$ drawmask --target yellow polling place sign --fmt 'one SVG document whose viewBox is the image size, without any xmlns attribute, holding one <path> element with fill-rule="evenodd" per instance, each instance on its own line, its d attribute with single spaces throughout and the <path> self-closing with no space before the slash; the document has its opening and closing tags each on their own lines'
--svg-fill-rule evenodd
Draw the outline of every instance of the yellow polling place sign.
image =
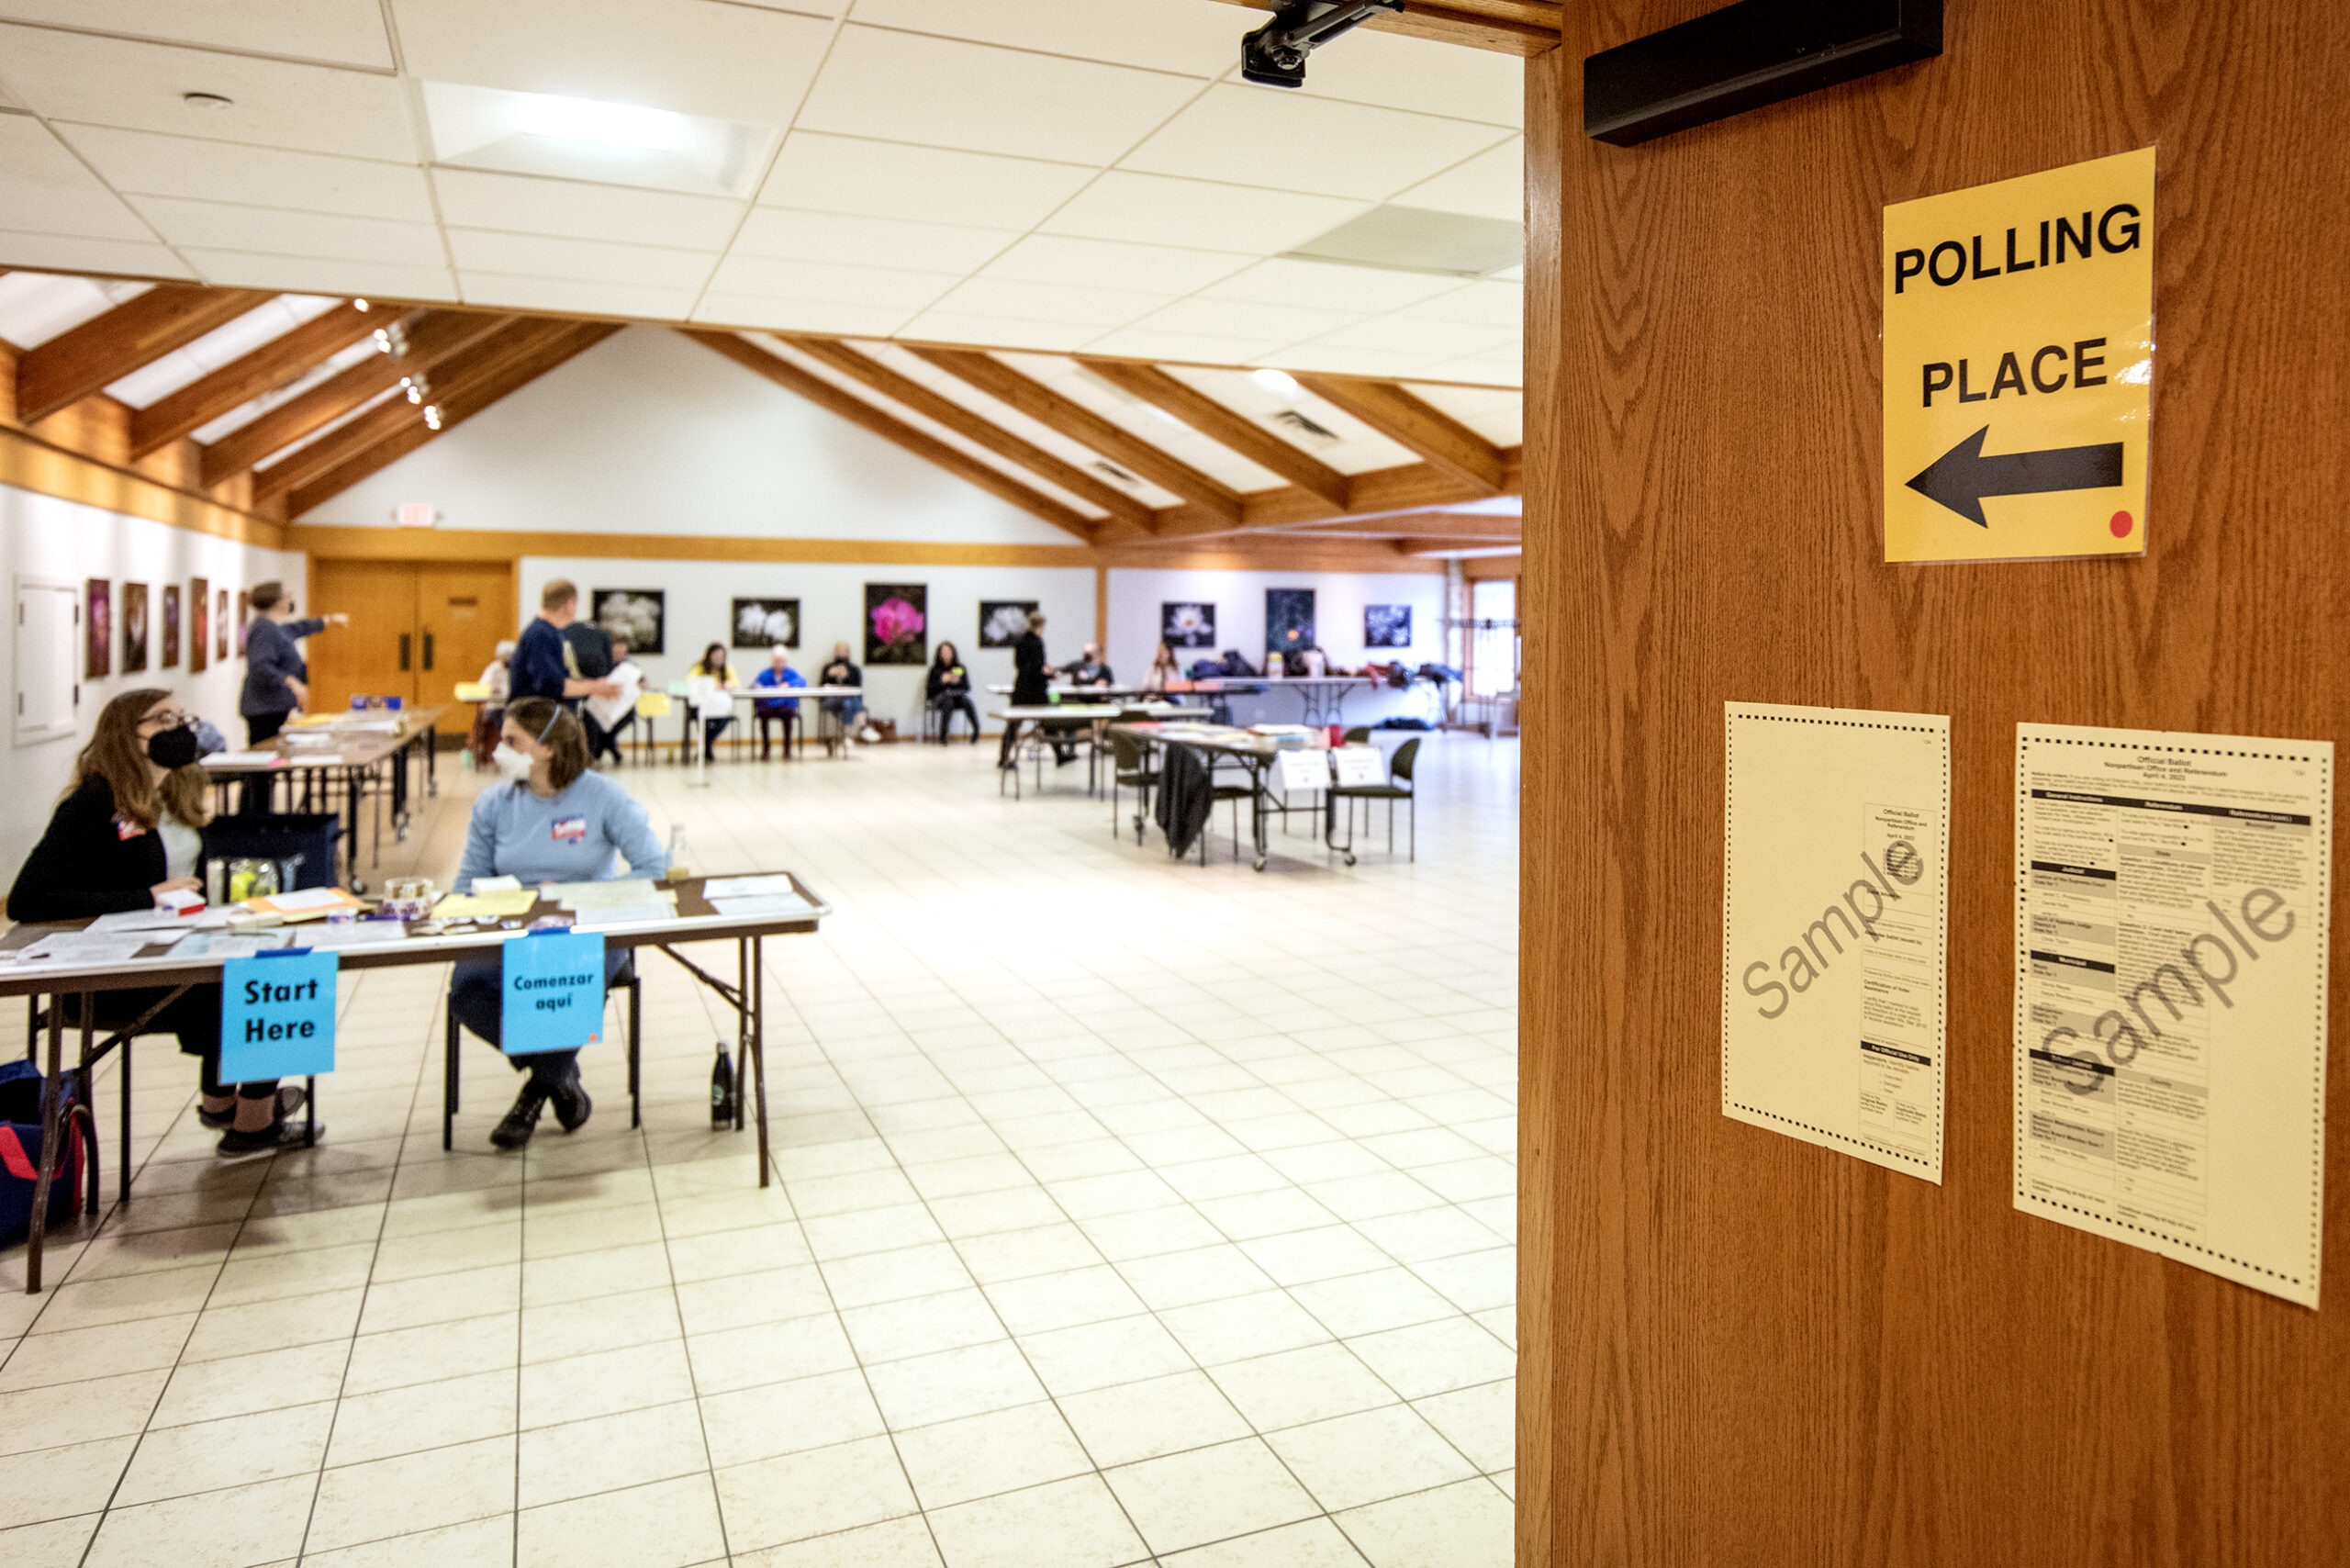
<svg viewBox="0 0 2350 1568">
<path fill-rule="evenodd" d="M 2153 147 L 1886 207 L 1883 230 L 1885 550 L 1888 563 L 2143 554 L 2154 349 L 2152 260 L 2155 157 Z"/>
</svg>

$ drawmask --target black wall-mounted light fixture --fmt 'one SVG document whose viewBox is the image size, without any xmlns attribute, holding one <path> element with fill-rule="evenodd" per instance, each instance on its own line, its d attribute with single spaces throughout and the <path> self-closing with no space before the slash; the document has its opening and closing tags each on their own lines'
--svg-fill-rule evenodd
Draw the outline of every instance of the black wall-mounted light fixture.
<svg viewBox="0 0 2350 1568">
<path fill-rule="evenodd" d="M 1584 124 L 1587 136 L 1619 146 L 1634 145 L 1905 63 L 1940 55 L 1942 48 L 1942 0 L 1740 0 L 1719 10 L 1588 58 L 1584 62 Z"/>
<path fill-rule="evenodd" d="M 1304 85 L 1307 56 L 1316 48 L 1377 15 L 1404 12 L 1406 0 L 1281 0 L 1274 8 L 1273 19 L 1245 36 L 1242 41 L 1242 74 L 1250 83 L 1292 88 Z"/>
</svg>

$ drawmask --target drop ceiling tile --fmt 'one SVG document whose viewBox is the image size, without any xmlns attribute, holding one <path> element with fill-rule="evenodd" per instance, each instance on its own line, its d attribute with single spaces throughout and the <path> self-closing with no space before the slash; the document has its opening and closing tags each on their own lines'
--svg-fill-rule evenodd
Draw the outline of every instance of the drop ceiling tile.
<svg viewBox="0 0 2350 1568">
<path fill-rule="evenodd" d="M 1262 358 L 1259 363 L 1269 366 L 1304 372 L 1319 371 L 1330 374 L 1391 379 L 1423 374 L 1435 356 L 1377 350 L 1342 347 L 1324 342 L 1293 347 Z"/>
<path fill-rule="evenodd" d="M 1300 96 L 1316 96 L 1516 128 L 1524 125 L 1526 62 L 1515 56 L 1362 29 L 1313 56 Z"/>
<path fill-rule="evenodd" d="M 630 242 L 655 240 L 666 245 L 714 252 L 725 248 L 744 211 L 739 201 L 627 187 L 439 167 L 431 176 L 439 196 L 442 221 L 453 226 L 583 240 Z"/>
<path fill-rule="evenodd" d="M 693 316 L 696 321 L 823 334 L 893 333 L 912 314 L 901 307 L 802 300 L 763 296 L 707 292 Z"/>
<path fill-rule="evenodd" d="M 1394 196 L 1395 204 L 1515 221 L 1524 220 L 1525 142 L 1522 137 L 1515 137 Z"/>
<path fill-rule="evenodd" d="M 851 19 L 860 24 L 942 36 L 1200 77 L 1218 76 L 1237 62 L 1240 35 L 1255 24 L 1235 15 L 1195 5 L 1110 3 L 1100 0 L 1018 0 L 1018 4 L 972 5 L 969 0 L 856 0 Z"/>
<path fill-rule="evenodd" d="M 698 290 L 707 280 L 717 260 L 715 252 L 452 228 L 447 230 L 451 252 L 461 274 L 487 273 L 659 289 Z"/>
<path fill-rule="evenodd" d="M 1035 283 L 1113 287 L 1170 296 L 1190 293 L 1228 276 L 1248 264 L 1248 257 L 1231 253 L 1054 236 L 1032 236 L 1020 241 L 986 266 L 983 275 Z"/>
<path fill-rule="evenodd" d="M 1522 284 L 1481 280 L 1413 306 L 1408 313 L 1416 318 L 1519 328 L 1524 317 L 1524 297 Z"/>
<path fill-rule="evenodd" d="M 151 242 L 156 238 L 149 227 L 41 125 L 29 116 L 0 115 L 0 211 L 13 229 L 81 238 Z"/>
<path fill-rule="evenodd" d="M 1420 320 L 1401 314 L 1374 318 L 1315 337 L 1309 346 L 1327 346 L 1411 354 L 1430 358 L 1452 358 L 1487 353 L 1517 340 L 1516 329 L 1456 322 Z"/>
<path fill-rule="evenodd" d="M 732 254 L 962 274 L 982 265 L 1019 237 L 1015 231 L 757 207 L 751 211 L 730 250 Z"/>
<path fill-rule="evenodd" d="M 170 197 L 134 196 L 129 201 L 170 244 L 212 250 L 246 250 L 297 257 L 340 258 L 431 266 L 446 263 L 440 230 L 433 226 Z"/>
<path fill-rule="evenodd" d="M 1498 359 L 1489 356 L 1472 356 L 1458 360 L 1442 362 L 1427 367 L 1416 374 L 1452 382 L 1465 382 L 1506 388 L 1521 386 L 1523 380 L 1523 362 L 1520 358 Z"/>
<path fill-rule="evenodd" d="M 418 222 L 432 222 L 436 218 L 423 173 L 412 164 L 339 157 L 67 122 L 55 129 L 116 189 L 128 194 L 167 196 Z"/>
<path fill-rule="evenodd" d="M 1114 330 L 1083 345 L 1086 353 L 1159 362 L 1198 362 L 1218 364 L 1242 364 L 1283 346 L 1281 342 L 1263 339 L 1179 333 L 1146 327 L 1129 327 Z"/>
<path fill-rule="evenodd" d="M 1521 444 L 1523 438 L 1523 396 L 1519 393 L 1494 388 L 1413 384 L 1408 391 L 1495 444 L 1505 448 Z"/>
<path fill-rule="evenodd" d="M 1088 326 L 933 310 L 918 316 L 900 330 L 898 336 L 910 341 L 1058 352 L 1071 351 L 1098 330 Z"/>
<path fill-rule="evenodd" d="M 1226 84 L 1213 88 L 1119 162 L 1125 169 L 1376 201 L 1432 175 L 1506 138 L 1500 128 Z"/>
<path fill-rule="evenodd" d="M 1040 224 L 1044 232 L 1101 239 L 1221 250 L 1261 255 L 1281 252 L 1324 233 L 1369 209 L 1368 202 L 1280 192 L 1240 185 L 1113 170 L 1105 172 Z"/>
<path fill-rule="evenodd" d="M 1181 300 L 1137 324 L 1148 328 L 1203 335 L 1251 338 L 1269 342 L 1294 342 L 1361 320 L 1360 314 L 1304 308 L 1266 305 L 1249 302 L 1192 298 Z"/>
<path fill-rule="evenodd" d="M 1264 261 L 1203 291 L 1206 297 L 1370 312 L 1394 309 L 1459 288 L 1460 279 L 1318 262 L 1274 258 Z"/>
<path fill-rule="evenodd" d="M 220 286 L 274 288 L 283 291 L 453 301 L 458 297 L 454 282 L 445 266 L 406 265 L 364 261 L 298 258 L 227 250 L 184 249 L 182 252 L 208 283 Z"/>
<path fill-rule="evenodd" d="M 982 227 L 1028 230 L 1084 185 L 1093 171 L 1061 163 L 795 131 L 787 140 L 756 201 L 767 206 Z"/>
<path fill-rule="evenodd" d="M 234 5 L 192 3 L 188 0 L 0 0 L 0 18 L 66 26 L 87 31 L 315 62 L 389 70 L 394 63 L 378 0 L 241 0 Z"/>
<path fill-rule="evenodd" d="M 396 162 L 413 160 L 416 148 L 402 84 L 387 75 L 0 24 L 0 78 L 44 118 Z M 230 98 L 229 106 L 205 109 L 183 101 L 191 90 Z"/>
<path fill-rule="evenodd" d="M 959 280 L 952 274 L 731 255 L 722 262 L 709 286 L 716 292 L 848 305 L 900 307 L 908 311 L 926 306 Z"/>
<path fill-rule="evenodd" d="M 469 304 L 528 310 L 566 312 L 673 320 L 683 319 L 696 299 L 695 289 L 647 287 L 621 283 L 526 276 L 469 270 L 460 271 L 459 278 L 464 298 Z"/>
<path fill-rule="evenodd" d="M 417 77 L 453 84 L 589 98 L 782 127 L 789 122 L 822 60 L 833 26 L 816 17 L 744 6 L 680 0 L 392 0 L 407 72 Z"/>
<path fill-rule="evenodd" d="M 1081 342 L 1102 328 L 1123 324 L 1170 300 L 1169 293 L 1092 288 L 980 276 L 962 283 L 937 302 L 936 308 L 957 314 L 1013 318 L 1091 329 L 1071 341 Z"/>
<path fill-rule="evenodd" d="M 127 274 L 183 280 L 194 276 L 187 264 L 162 244 L 99 239 L 33 234 L 0 230 L 0 267 Z"/>
<path fill-rule="evenodd" d="M 1196 79 L 850 25 L 843 30 L 798 122 L 810 129 L 1102 166 L 1117 158 L 1200 91 Z"/>
</svg>

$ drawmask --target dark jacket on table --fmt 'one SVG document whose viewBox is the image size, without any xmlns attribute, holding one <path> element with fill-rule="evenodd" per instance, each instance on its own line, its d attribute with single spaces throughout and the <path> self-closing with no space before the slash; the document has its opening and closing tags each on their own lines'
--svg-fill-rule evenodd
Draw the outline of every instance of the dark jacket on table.
<svg viewBox="0 0 2350 1568">
<path fill-rule="evenodd" d="M 1013 643 L 1013 651 L 1015 673 L 1012 700 L 1013 706 L 1037 706 L 1046 704 L 1049 698 L 1049 673 L 1042 637 L 1032 631 L 1022 633 Z"/>
<path fill-rule="evenodd" d="M 245 650 L 247 671 L 241 689 L 239 712 L 243 717 L 259 717 L 291 712 L 297 705 L 287 678 L 307 681 L 309 676 L 297 640 L 324 630 L 325 621 L 314 618 L 280 623 L 263 615 L 252 622 L 247 632 Z"/>
<path fill-rule="evenodd" d="M 93 776 L 58 804 L 43 834 L 22 867 L 7 899 L 6 913 L 17 922 L 56 922 L 151 908 L 154 902 L 151 889 L 167 879 L 167 854 L 160 832 L 118 822 L 112 788 L 105 778 Z"/>
<path fill-rule="evenodd" d="M 968 696 L 970 684 L 965 667 L 959 664 L 944 667 L 934 663 L 929 668 L 926 683 L 926 697 L 934 703 L 943 696 Z"/>
</svg>

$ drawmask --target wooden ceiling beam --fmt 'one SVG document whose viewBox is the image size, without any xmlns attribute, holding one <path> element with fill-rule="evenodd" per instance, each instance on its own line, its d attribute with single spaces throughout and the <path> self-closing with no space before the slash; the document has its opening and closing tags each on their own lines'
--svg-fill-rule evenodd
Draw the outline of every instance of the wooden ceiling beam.
<svg viewBox="0 0 2350 1568">
<path fill-rule="evenodd" d="M 411 373 L 425 372 L 516 321 L 513 316 L 429 309 L 405 319 L 406 353 L 397 356 L 380 354 L 363 360 L 229 432 L 205 449 L 201 480 L 207 488 L 250 468 L 352 411 Z"/>
<path fill-rule="evenodd" d="M 1551 0 L 1413 0 L 1404 13 L 1376 17 L 1365 24 L 1368 28 L 1527 57 L 1547 52 L 1560 44 L 1562 6 Z M 1272 9 L 1271 0 L 1225 0 L 1225 3 L 1261 10 Z"/>
<path fill-rule="evenodd" d="M 1277 475 L 1341 512 L 1348 505 L 1348 478 L 1269 430 L 1203 393 L 1158 366 L 1083 356 L 1078 361 L 1102 379 L 1175 419 L 1200 434 Z"/>
<path fill-rule="evenodd" d="M 422 405 L 395 396 L 319 438 L 252 472 L 252 497 L 256 503 L 295 491 L 408 424 L 422 424 Z M 430 402 L 437 405 L 462 393 L 469 381 L 485 374 L 504 360 L 536 351 L 576 323 L 521 317 L 459 353 L 442 359 L 433 372 Z M 397 386 L 396 375 L 386 386 Z"/>
<path fill-rule="evenodd" d="M 1096 537 L 1097 522 L 889 415 L 878 409 L 758 347 L 733 331 L 678 328 L 685 336 L 800 397 L 1090 543 Z"/>
<path fill-rule="evenodd" d="M 460 377 L 452 377 L 447 393 L 435 392 L 435 405 L 441 411 L 441 427 L 436 431 L 424 423 L 420 410 L 400 400 L 412 417 L 405 425 L 320 472 L 289 492 L 288 517 L 298 517 L 458 425 L 621 330 L 618 322 L 566 321 L 544 324 L 552 328 L 525 345 L 481 364 Z"/>
<path fill-rule="evenodd" d="M 1125 533 L 1148 533 L 1156 528 L 1156 512 L 1142 501 L 1073 464 L 1008 431 L 952 399 L 901 374 L 841 341 L 778 335 L 794 349 L 909 409 L 925 417 L 1106 511 Z"/>
<path fill-rule="evenodd" d="M 379 319 L 346 302 L 268 342 L 226 365 L 134 412 L 131 423 L 130 457 L 140 459 L 266 393 L 297 379 L 371 333 Z"/>
<path fill-rule="evenodd" d="M 1329 375 L 1298 374 L 1297 380 L 1309 390 L 1473 488 L 1480 495 L 1492 496 L 1502 492 L 1506 463 L 1503 451 L 1478 434 L 1394 383 Z"/>
<path fill-rule="evenodd" d="M 17 408 L 18 420 L 27 426 L 54 413 L 274 298 L 270 291 L 159 286 L 23 353 L 17 364 Z"/>
<path fill-rule="evenodd" d="M 1522 519 L 1517 516 L 1439 512 L 1404 512 L 1375 518 L 1359 518 L 1299 525 L 1281 532 L 1288 537 L 1371 538 L 1446 538 L 1468 543 L 1517 543 L 1522 535 Z"/>
<path fill-rule="evenodd" d="M 1244 516 L 1243 496 L 1090 410 L 1063 398 L 1039 383 L 983 352 L 907 345 L 909 351 L 975 388 L 1232 525 Z"/>
</svg>

